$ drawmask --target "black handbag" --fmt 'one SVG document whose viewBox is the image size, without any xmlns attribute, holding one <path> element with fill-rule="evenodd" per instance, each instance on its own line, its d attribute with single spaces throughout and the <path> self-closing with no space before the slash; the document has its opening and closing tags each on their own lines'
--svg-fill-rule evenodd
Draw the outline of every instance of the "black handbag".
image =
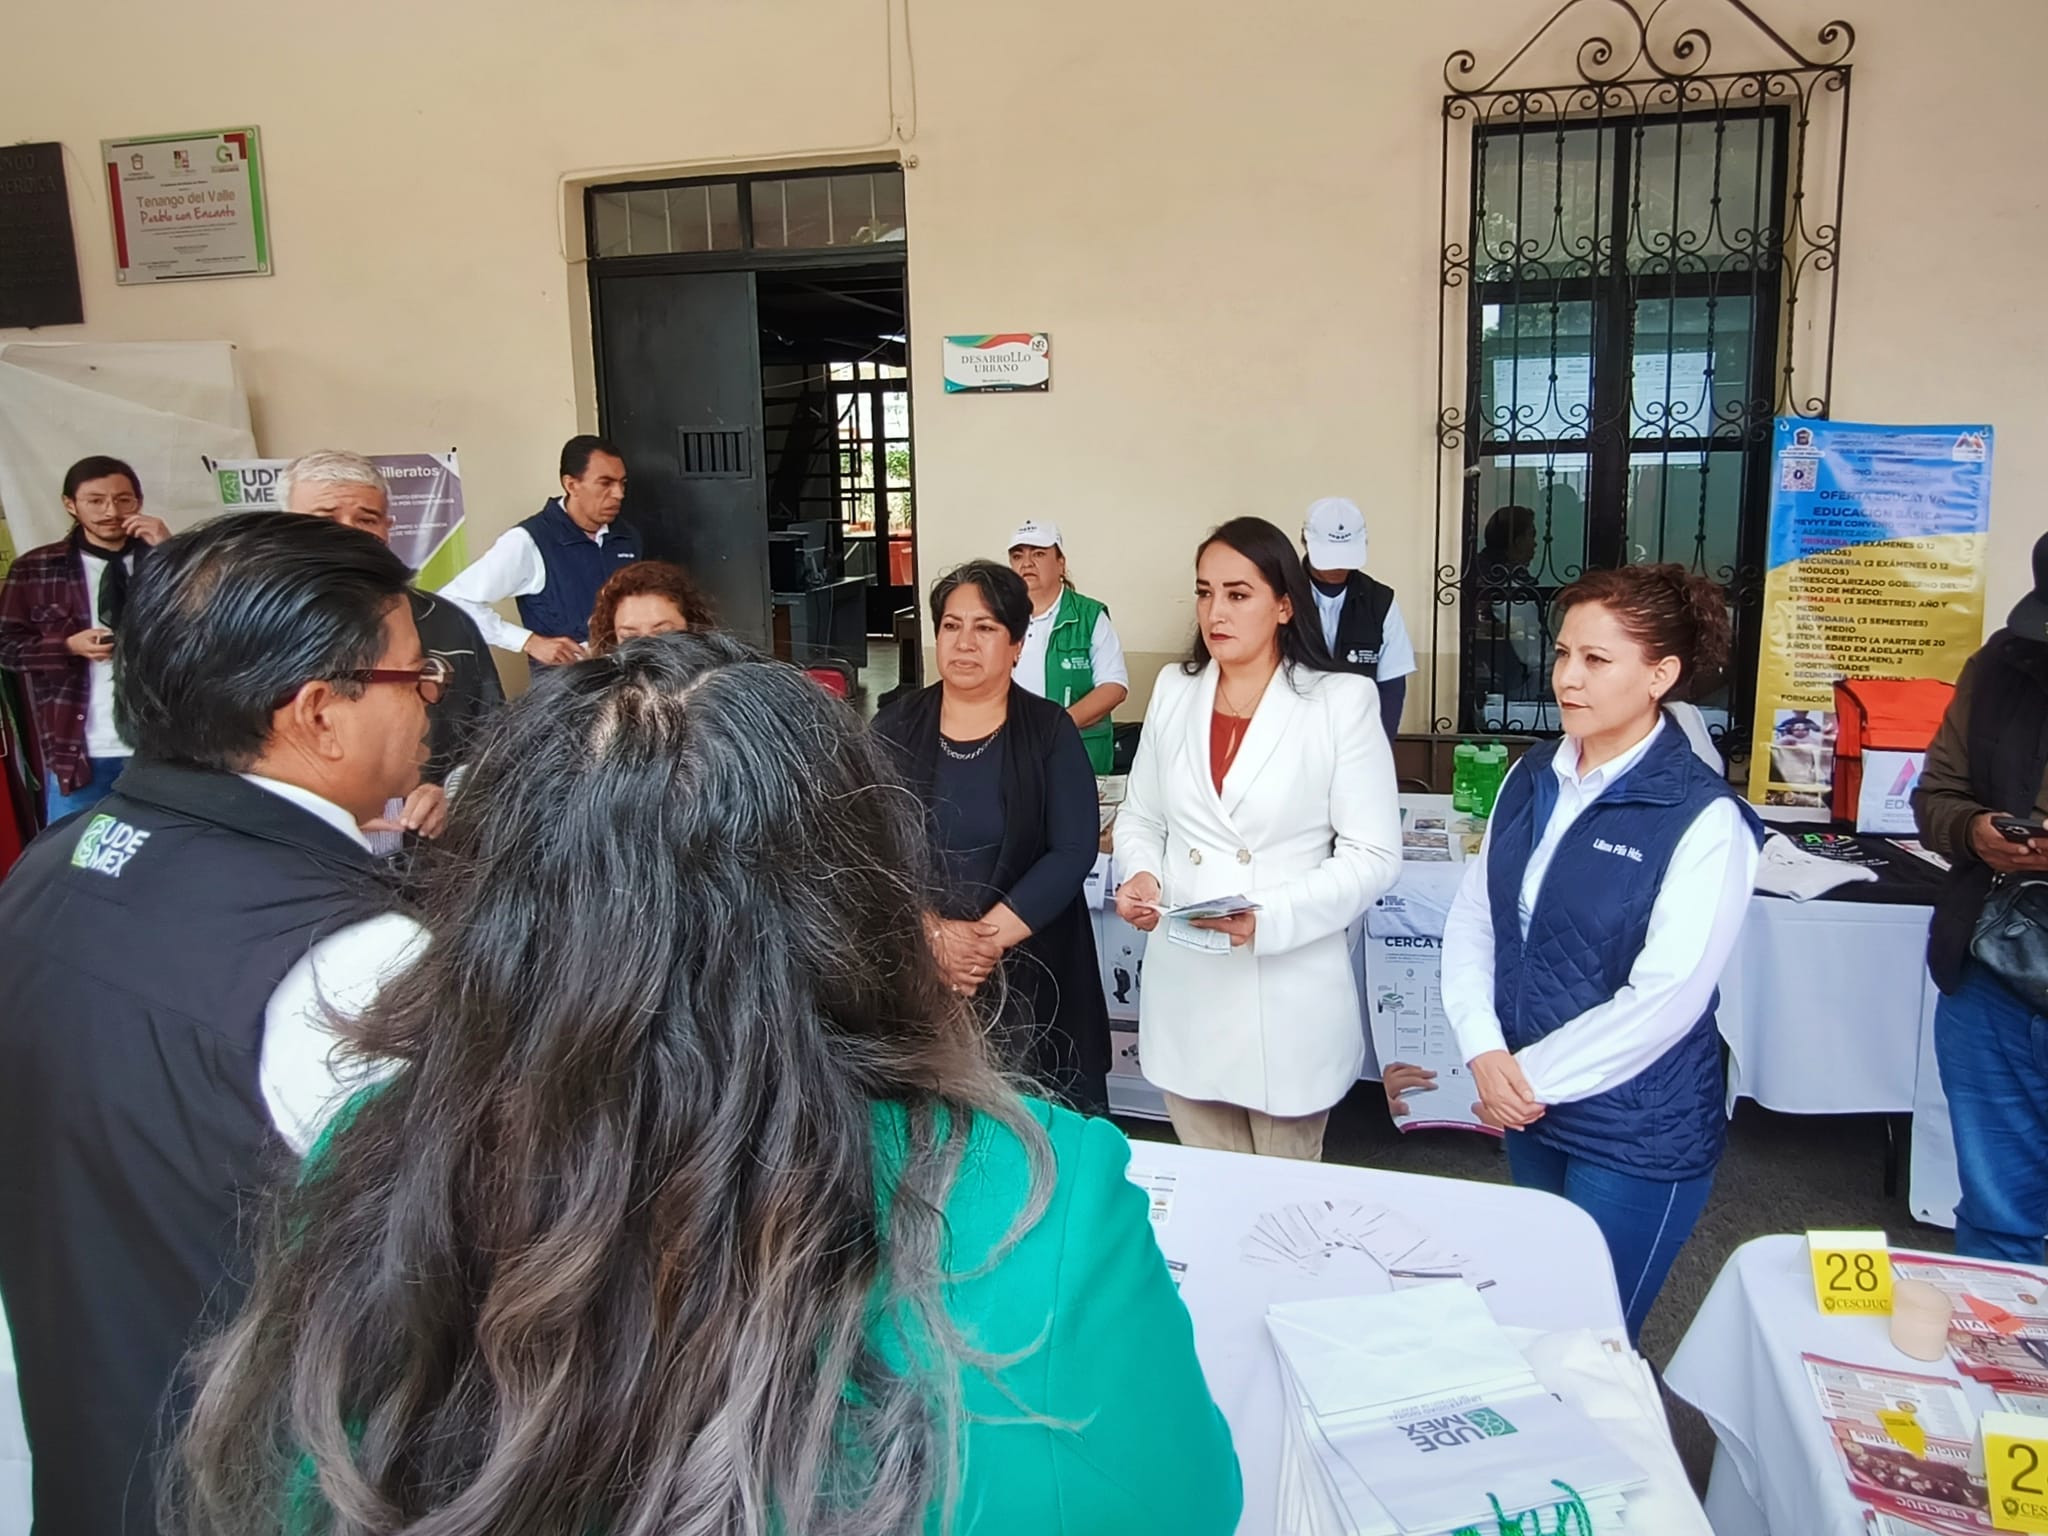
<svg viewBox="0 0 2048 1536">
<path fill-rule="evenodd" d="M 2048 880 L 2000 876 L 1995 880 L 1973 932 L 1970 953 L 2038 1013 L 2048 1013 Z"/>
</svg>

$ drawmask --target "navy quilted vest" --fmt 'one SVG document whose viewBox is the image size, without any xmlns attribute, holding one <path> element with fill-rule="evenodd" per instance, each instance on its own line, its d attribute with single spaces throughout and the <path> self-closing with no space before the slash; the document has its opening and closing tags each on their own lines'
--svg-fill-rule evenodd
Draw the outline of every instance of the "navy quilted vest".
<svg viewBox="0 0 2048 1536">
<path fill-rule="evenodd" d="M 1492 821 L 1486 873 L 1495 940 L 1495 1006 L 1511 1051 L 1523 1049 L 1616 994 L 1626 983 L 1647 936 L 1651 909 L 1678 843 L 1700 814 L 1719 798 L 1737 799 L 1727 784 L 1693 754 L 1682 730 L 1668 724 L 1638 763 L 1585 810 L 1566 832 L 1537 894 L 1527 934 L 1521 928 L 1518 899 L 1529 860 L 1556 803 L 1555 741 L 1530 750 L 1503 787 Z M 1715 1018 L 1718 992 L 1692 1030 L 1650 1067 L 1612 1090 L 1578 1102 L 1551 1106 L 1530 1132 L 1540 1141 L 1590 1163 L 1645 1178 L 1675 1181 L 1707 1173 L 1717 1164 L 1725 1139 L 1724 1088 Z M 1736 799 L 1759 840 L 1763 829 L 1752 811 Z"/>
<path fill-rule="evenodd" d="M 516 599 L 522 625 L 542 636 L 564 636 L 586 643 L 590 616 L 599 587 L 622 565 L 641 557 L 641 545 L 637 532 L 622 522 L 613 522 L 602 546 L 570 519 L 558 500 L 552 499 L 538 513 L 519 524 L 533 540 L 542 557 L 548 578 L 541 592 Z"/>
</svg>

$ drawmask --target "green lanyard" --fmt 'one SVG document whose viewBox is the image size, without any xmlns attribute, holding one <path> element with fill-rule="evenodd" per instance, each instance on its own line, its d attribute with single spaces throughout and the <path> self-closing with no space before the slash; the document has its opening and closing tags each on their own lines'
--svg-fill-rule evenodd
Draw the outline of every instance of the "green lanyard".
<svg viewBox="0 0 2048 1536">
<path fill-rule="evenodd" d="M 1596 1536 L 1590 1515 L 1579 1493 L 1566 1484 L 1556 1480 L 1552 1483 L 1568 1497 L 1551 1511 L 1556 1517 L 1556 1524 L 1546 1529 L 1542 1523 L 1542 1510 L 1531 1510 L 1519 1518 L 1509 1516 L 1492 1494 L 1487 1495 L 1493 1508 L 1498 1536 Z M 1466 1526 L 1452 1536 L 1482 1536 L 1477 1526 Z"/>
</svg>

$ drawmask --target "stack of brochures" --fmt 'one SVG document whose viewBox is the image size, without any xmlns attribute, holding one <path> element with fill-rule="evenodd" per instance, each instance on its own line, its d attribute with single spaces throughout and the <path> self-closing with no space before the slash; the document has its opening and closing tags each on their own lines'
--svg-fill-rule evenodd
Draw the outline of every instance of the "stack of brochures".
<svg viewBox="0 0 2048 1536">
<path fill-rule="evenodd" d="M 1278 1527 L 1283 1536 L 1500 1536 L 1503 1521 L 1538 1519 L 1515 1528 L 1601 1536 L 1624 1532 L 1626 1496 L 1646 1482 L 1644 1473 L 1591 1419 L 1549 1394 L 1476 1292 L 1461 1283 L 1437 1283 L 1386 1295 L 1277 1304 L 1266 1313 L 1290 1409 L 1284 1420 Z"/>
</svg>

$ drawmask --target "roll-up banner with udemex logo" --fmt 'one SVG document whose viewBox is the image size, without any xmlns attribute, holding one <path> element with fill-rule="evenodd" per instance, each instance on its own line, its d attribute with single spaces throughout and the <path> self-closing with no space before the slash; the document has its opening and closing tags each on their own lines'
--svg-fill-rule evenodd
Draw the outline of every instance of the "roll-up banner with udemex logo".
<svg viewBox="0 0 2048 1536">
<path fill-rule="evenodd" d="M 466 565 L 463 531 L 464 512 L 457 454 L 453 452 L 367 455 L 384 476 L 390 493 L 391 547 L 417 574 L 416 585 L 425 590 L 437 589 Z M 277 480 L 288 459 L 207 461 L 216 478 L 222 506 L 229 510 L 278 509 Z"/>
</svg>

